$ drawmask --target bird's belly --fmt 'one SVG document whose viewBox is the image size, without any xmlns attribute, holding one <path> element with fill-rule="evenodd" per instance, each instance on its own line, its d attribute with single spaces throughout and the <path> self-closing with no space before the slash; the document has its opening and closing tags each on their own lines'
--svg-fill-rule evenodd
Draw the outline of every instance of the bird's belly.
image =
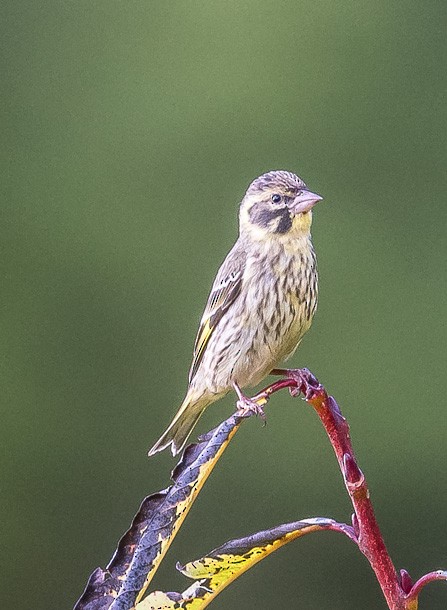
<svg viewBox="0 0 447 610">
<path fill-rule="evenodd" d="M 284 301 L 267 320 L 265 316 L 252 327 L 247 334 L 246 347 L 240 353 L 232 370 L 232 381 L 236 381 L 241 387 L 257 385 L 273 369 L 293 354 L 306 331 L 310 328 L 311 320 L 306 318 L 305 308 L 297 304 L 295 298 L 293 303 Z"/>
<path fill-rule="evenodd" d="M 245 286 L 245 301 L 236 302 L 230 316 L 222 320 L 211 339 L 200 367 L 195 383 L 199 381 L 206 386 L 206 391 L 215 394 L 227 393 L 235 381 L 242 387 L 257 385 L 268 375 L 270 371 L 293 354 L 303 336 L 309 329 L 316 306 L 317 293 L 316 272 L 309 265 L 309 272 L 289 264 L 286 269 L 270 270 L 272 276 L 268 283 L 273 289 L 262 293 L 258 279 L 254 274 Z"/>
</svg>

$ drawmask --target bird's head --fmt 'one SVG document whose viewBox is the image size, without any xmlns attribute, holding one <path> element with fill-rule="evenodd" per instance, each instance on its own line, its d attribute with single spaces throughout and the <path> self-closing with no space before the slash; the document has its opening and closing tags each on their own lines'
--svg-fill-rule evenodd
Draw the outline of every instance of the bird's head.
<svg viewBox="0 0 447 610">
<path fill-rule="evenodd" d="M 248 188 L 240 206 L 240 228 L 241 234 L 246 234 L 257 240 L 279 237 L 296 237 L 309 234 L 312 220 L 312 208 L 323 197 L 308 190 L 306 184 L 296 175 L 287 171 L 278 170 L 268 172 L 255 179 Z"/>
</svg>

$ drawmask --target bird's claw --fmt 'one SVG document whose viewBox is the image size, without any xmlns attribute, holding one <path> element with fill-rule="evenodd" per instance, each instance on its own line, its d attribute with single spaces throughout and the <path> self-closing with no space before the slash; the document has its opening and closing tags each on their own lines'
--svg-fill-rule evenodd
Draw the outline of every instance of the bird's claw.
<svg viewBox="0 0 447 610">
<path fill-rule="evenodd" d="M 250 397 L 241 396 L 238 400 L 236 404 L 236 415 L 240 417 L 248 417 L 252 415 L 259 416 L 262 421 L 266 424 L 266 415 L 263 407 L 255 401 L 249 398 Z"/>
</svg>

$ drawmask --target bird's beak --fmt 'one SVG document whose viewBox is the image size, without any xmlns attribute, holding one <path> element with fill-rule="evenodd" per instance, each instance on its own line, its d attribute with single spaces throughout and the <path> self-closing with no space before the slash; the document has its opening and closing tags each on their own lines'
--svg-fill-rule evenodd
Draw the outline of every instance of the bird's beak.
<svg viewBox="0 0 447 610">
<path fill-rule="evenodd" d="M 307 212 L 317 203 L 324 198 L 319 195 L 307 190 L 303 190 L 292 202 L 290 206 L 292 212 L 295 214 Z"/>
</svg>

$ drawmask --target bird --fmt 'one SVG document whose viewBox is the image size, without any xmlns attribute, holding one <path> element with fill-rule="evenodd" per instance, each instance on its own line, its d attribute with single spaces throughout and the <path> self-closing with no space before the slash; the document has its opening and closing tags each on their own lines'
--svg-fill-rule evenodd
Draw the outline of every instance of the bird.
<svg viewBox="0 0 447 610">
<path fill-rule="evenodd" d="M 311 325 L 317 307 L 318 295 L 318 278 L 316 257 L 311 238 L 312 207 L 323 198 L 308 189 L 304 181 L 294 173 L 282 169 L 265 173 L 254 180 L 248 187 L 239 207 L 239 236 L 217 272 L 199 327 L 194 346 L 186 396 L 171 423 L 149 452 L 149 457 L 170 446 L 174 456 L 182 451 L 196 423 L 207 407 L 234 389 L 238 398 L 236 405 L 239 413 L 243 414 L 251 411 L 263 416 L 261 407 L 244 394 L 243 388 L 256 386 L 274 369 L 293 354 Z"/>
</svg>

